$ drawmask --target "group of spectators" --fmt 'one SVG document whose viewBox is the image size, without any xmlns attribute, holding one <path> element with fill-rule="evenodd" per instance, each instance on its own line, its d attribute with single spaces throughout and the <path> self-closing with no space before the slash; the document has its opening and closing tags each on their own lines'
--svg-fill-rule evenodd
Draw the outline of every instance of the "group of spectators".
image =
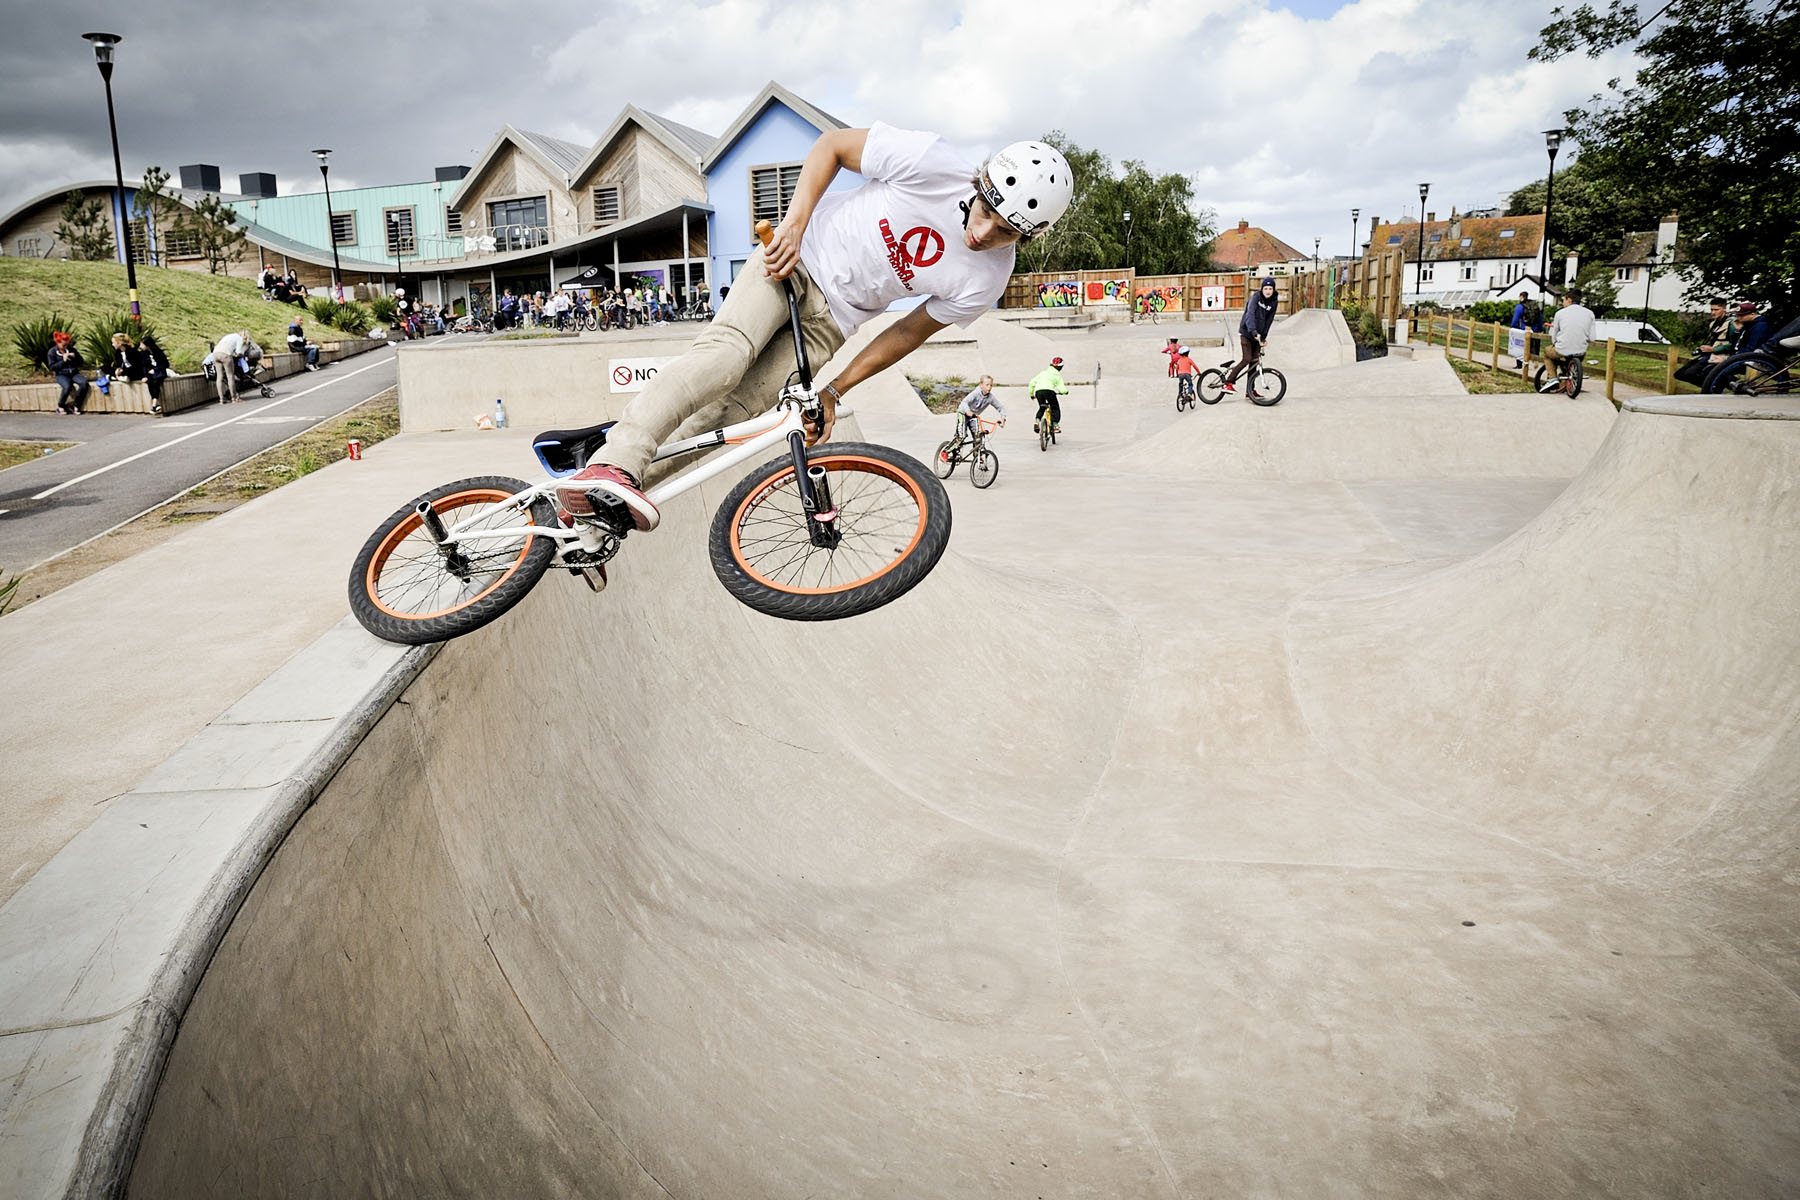
<svg viewBox="0 0 1800 1200">
<path fill-rule="evenodd" d="M 121 332 L 113 334 L 111 361 L 103 365 L 97 379 L 104 391 L 109 380 L 145 381 L 151 396 L 154 412 L 161 413 L 160 399 L 162 383 L 170 373 L 168 358 L 152 334 L 146 333 L 136 340 Z M 67 415 L 84 413 L 90 385 L 86 374 L 88 367 L 71 334 L 59 330 L 53 332 L 51 347 L 46 354 L 45 365 L 59 386 L 57 412 Z"/>
<path fill-rule="evenodd" d="M 265 300 L 304 306 L 308 297 L 308 291 L 299 281 L 294 271 L 290 269 L 285 275 L 280 274 L 270 264 L 265 264 L 258 278 Z"/>
<path fill-rule="evenodd" d="M 1772 325 L 1752 302 L 1741 302 L 1733 306 L 1724 297 L 1713 297 L 1710 302 L 1707 341 L 1696 349 L 1695 355 L 1677 369 L 1676 378 L 1701 387 L 1713 367 L 1737 354 L 1747 353 L 1763 346 L 1772 334 Z"/>
<path fill-rule="evenodd" d="M 660 326 L 676 318 L 680 309 L 675 293 L 666 285 L 574 290 L 515 295 L 510 287 L 504 290 L 495 313 L 495 329 L 542 327 L 560 329 L 585 326 L 591 313 L 603 329 L 647 323 Z M 710 303 L 709 289 L 702 283 L 697 289 L 696 299 L 703 307 Z"/>
</svg>

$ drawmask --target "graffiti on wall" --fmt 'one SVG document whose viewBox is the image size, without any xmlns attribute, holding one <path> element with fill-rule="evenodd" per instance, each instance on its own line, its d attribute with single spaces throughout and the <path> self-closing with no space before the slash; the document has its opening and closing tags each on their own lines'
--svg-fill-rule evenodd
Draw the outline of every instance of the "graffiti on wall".
<svg viewBox="0 0 1800 1200">
<path fill-rule="evenodd" d="M 1087 303 L 1126 303 L 1130 292 L 1130 282 L 1124 278 L 1115 280 L 1089 281 L 1085 286 L 1085 298 Z"/>
<path fill-rule="evenodd" d="M 1074 307 L 1080 304 L 1079 285 L 1073 281 L 1056 281 L 1038 284 L 1038 306 L 1047 307 Z"/>
<path fill-rule="evenodd" d="M 1182 308 L 1182 288 L 1178 285 L 1162 285 L 1136 289 L 1135 296 L 1138 311 L 1179 312 Z M 1144 307 L 1148 299 L 1148 310 Z"/>
</svg>

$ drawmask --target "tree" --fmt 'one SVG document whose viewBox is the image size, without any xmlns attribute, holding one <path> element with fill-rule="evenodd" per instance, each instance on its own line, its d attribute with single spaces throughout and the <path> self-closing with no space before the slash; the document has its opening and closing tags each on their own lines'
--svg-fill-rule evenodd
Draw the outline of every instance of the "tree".
<svg viewBox="0 0 1800 1200">
<path fill-rule="evenodd" d="M 210 273 L 218 274 L 243 257 L 247 239 L 244 231 L 236 225 L 237 215 L 232 207 L 223 203 L 217 195 L 208 194 L 197 200 L 191 208 L 182 210 L 175 222 L 175 234 L 184 239 L 190 239 L 199 256 L 206 259 Z"/>
<path fill-rule="evenodd" d="M 167 266 L 167 252 L 162 239 L 175 228 L 179 205 L 167 191 L 169 176 L 160 166 L 151 166 L 145 170 L 141 184 L 135 194 L 133 206 L 133 220 L 142 220 L 149 235 L 145 249 L 146 261 L 152 265 Z"/>
<path fill-rule="evenodd" d="M 1132 212 L 1129 259 L 1140 275 L 1177 274 L 1206 269 L 1205 245 L 1215 236 L 1216 213 L 1195 207 L 1188 178 L 1178 174 L 1153 176 L 1141 162 L 1126 161 L 1122 176 L 1115 177 L 1110 160 L 1098 151 L 1083 149 L 1058 130 L 1041 139 L 1061 151 L 1074 171 L 1075 191 L 1069 211 L 1046 234 L 1019 248 L 1015 270 L 1020 273 L 1070 271 L 1121 267 L 1128 263 L 1123 212 Z"/>
<path fill-rule="evenodd" d="M 65 199 L 54 236 L 69 246 L 71 256 L 78 260 L 97 261 L 116 256 L 116 245 L 113 231 L 103 215 L 104 206 L 98 197 L 85 197 L 80 191 L 70 191 Z"/>
<path fill-rule="evenodd" d="M 1569 13 L 1558 7 L 1530 57 L 1549 62 L 1579 51 L 1593 57 L 1626 45 L 1645 63 L 1627 88 L 1610 80 L 1611 97 L 1594 96 L 1587 108 L 1568 111 L 1566 119 L 1596 185 L 1632 193 L 1651 180 L 1669 208 L 1679 212 L 1686 254 L 1700 274 L 1689 297 L 1708 291 L 1735 293 L 1793 310 L 1800 309 L 1800 97 L 1800 0 L 1672 0 L 1645 20 L 1628 0 L 1610 0 L 1604 13 L 1585 2 Z"/>
<path fill-rule="evenodd" d="M 1619 253 L 1625 232 L 1655 229 L 1672 204 L 1657 179 L 1633 181 L 1629 189 L 1597 178 L 1584 155 L 1556 174 L 1551 236 L 1550 275 L 1559 278 L 1561 264 L 1571 250 L 1579 255 L 1583 264 L 1609 261 Z M 1541 178 L 1514 191 L 1506 215 L 1538 214 L 1544 211 L 1545 183 Z"/>
</svg>

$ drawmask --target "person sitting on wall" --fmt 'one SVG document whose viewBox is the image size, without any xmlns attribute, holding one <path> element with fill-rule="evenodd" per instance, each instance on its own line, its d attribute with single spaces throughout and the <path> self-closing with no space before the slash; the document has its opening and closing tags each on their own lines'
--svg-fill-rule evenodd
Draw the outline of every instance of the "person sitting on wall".
<svg viewBox="0 0 1800 1200">
<path fill-rule="evenodd" d="M 59 385 L 57 411 L 66 415 L 73 415 L 82 413 L 90 385 L 84 373 L 85 364 L 69 333 L 58 330 L 52 334 L 53 345 L 46 354 L 45 365 Z"/>
<path fill-rule="evenodd" d="M 291 352 L 305 355 L 304 369 L 308 371 L 317 371 L 318 346 L 307 340 L 304 329 L 304 316 L 296 314 L 287 330 L 286 340 Z"/>
</svg>

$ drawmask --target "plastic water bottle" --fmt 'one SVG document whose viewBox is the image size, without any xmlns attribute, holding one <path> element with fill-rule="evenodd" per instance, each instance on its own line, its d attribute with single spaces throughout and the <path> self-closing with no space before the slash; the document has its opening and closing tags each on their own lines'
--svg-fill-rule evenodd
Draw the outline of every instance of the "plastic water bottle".
<svg viewBox="0 0 1800 1200">
<path fill-rule="evenodd" d="M 494 426 L 496 430 L 502 430 L 507 428 L 507 415 L 501 398 L 497 398 L 494 422 Z"/>
</svg>

